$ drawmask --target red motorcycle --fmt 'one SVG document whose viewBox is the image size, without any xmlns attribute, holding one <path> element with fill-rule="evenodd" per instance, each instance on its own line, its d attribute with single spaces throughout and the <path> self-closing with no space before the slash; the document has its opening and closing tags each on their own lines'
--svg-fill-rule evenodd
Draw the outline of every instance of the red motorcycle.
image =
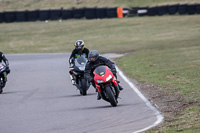
<svg viewBox="0 0 200 133">
<path fill-rule="evenodd" d="M 113 107 L 117 106 L 118 102 L 117 100 L 119 95 L 119 88 L 118 83 L 116 79 L 113 74 L 109 68 L 110 67 L 104 66 L 100 66 L 96 68 L 93 73 L 95 75 L 94 78 L 94 79 L 97 89 L 101 96 L 103 100 L 108 101 L 106 102 L 110 102 L 110 103 Z"/>
</svg>

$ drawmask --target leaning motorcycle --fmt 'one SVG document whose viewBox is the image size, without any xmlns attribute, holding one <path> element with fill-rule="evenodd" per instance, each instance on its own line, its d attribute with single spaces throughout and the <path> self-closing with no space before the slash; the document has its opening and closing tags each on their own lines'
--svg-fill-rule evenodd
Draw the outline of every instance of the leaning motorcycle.
<svg viewBox="0 0 200 133">
<path fill-rule="evenodd" d="M 81 57 L 76 58 L 74 62 L 74 66 L 72 68 L 71 66 L 72 73 L 73 71 L 72 75 L 75 80 L 76 84 L 75 85 L 79 90 L 81 95 L 87 95 L 87 90 L 89 89 L 90 85 L 89 81 L 84 77 L 84 73 L 86 64 L 88 60 L 83 56 L 79 56 Z"/>
<path fill-rule="evenodd" d="M 110 103 L 113 107 L 117 106 L 118 102 L 117 100 L 119 95 L 119 88 L 118 83 L 116 79 L 113 74 L 109 68 L 109 67 L 103 65 L 101 66 L 100 66 L 95 69 L 93 73 L 94 75 L 94 79 L 97 89 L 101 96 L 103 100 L 104 100 Z"/>
<path fill-rule="evenodd" d="M 4 86 L 5 88 L 6 81 L 3 80 L 5 80 L 7 75 L 6 72 L 6 66 L 4 64 L 0 63 L 0 95 L 3 91 Z"/>
</svg>

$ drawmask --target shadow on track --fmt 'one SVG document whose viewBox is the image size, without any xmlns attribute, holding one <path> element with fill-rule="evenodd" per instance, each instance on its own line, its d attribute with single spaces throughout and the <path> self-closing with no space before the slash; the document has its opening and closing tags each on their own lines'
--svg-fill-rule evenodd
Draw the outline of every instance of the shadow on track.
<svg viewBox="0 0 200 133">
<path fill-rule="evenodd" d="M 84 96 L 80 94 L 68 95 L 60 96 L 54 98 L 67 98 L 80 97 L 85 97 L 89 96 L 98 95 L 95 93 L 90 93 Z"/>
<path fill-rule="evenodd" d="M 4 92 L 1 94 L 0 95 L 9 94 L 22 93 L 26 92 L 27 91 L 11 91 L 7 92 Z"/>
<path fill-rule="evenodd" d="M 89 107 L 81 108 L 77 108 L 72 110 L 75 111 L 86 110 L 90 110 L 101 109 L 105 109 L 106 108 L 111 109 L 119 107 L 128 106 L 132 106 L 132 104 L 120 104 L 116 106 L 118 107 L 112 107 L 112 106 L 108 104 L 109 105 L 101 106 Z"/>
</svg>

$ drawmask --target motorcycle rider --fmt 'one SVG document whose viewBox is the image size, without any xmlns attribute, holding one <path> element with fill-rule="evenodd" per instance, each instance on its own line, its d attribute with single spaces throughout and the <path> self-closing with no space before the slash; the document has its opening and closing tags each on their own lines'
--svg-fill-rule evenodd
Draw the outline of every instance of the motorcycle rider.
<svg viewBox="0 0 200 133">
<path fill-rule="evenodd" d="M 2 63 L 2 60 L 6 66 L 6 69 L 4 73 L 2 74 L 4 75 L 0 75 L 1 76 L 3 77 L 4 86 L 3 87 L 5 86 L 7 80 L 7 76 L 10 72 L 9 65 L 9 63 L 7 59 L 4 54 L 0 51 L 0 63 Z"/>
<path fill-rule="evenodd" d="M 104 57 L 100 56 L 99 55 L 98 51 L 94 50 L 92 50 L 91 52 L 90 50 L 88 57 L 88 61 L 86 65 L 85 72 L 85 78 L 89 80 L 88 81 L 92 83 L 93 87 L 96 89 L 95 83 L 94 80 L 94 76 L 93 72 L 95 69 L 96 68 L 101 65 L 105 65 L 109 67 L 111 70 L 113 74 L 116 78 L 117 80 L 117 74 L 116 76 L 117 70 L 116 72 L 115 64 L 111 61 L 108 59 Z M 97 100 L 100 100 L 101 98 L 100 93 L 98 93 L 97 98 Z M 118 84 L 119 85 L 119 89 L 122 90 L 124 89 Z"/>
<path fill-rule="evenodd" d="M 84 44 L 85 45 L 83 40 L 77 40 L 75 43 L 75 48 L 72 52 L 70 56 L 69 61 L 70 67 L 73 67 L 74 66 L 74 62 L 75 58 L 77 58 L 81 56 L 85 56 L 83 57 L 88 58 L 89 50 L 90 49 L 85 48 Z M 73 71 L 71 70 L 69 71 L 72 84 L 75 85 L 76 83 L 74 77 L 71 75 L 73 75 Z"/>
</svg>

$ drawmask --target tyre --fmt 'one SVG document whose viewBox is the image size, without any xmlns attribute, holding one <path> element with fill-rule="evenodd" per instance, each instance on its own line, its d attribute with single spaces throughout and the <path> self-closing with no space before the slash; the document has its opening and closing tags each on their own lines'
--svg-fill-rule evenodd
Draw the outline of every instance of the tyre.
<svg viewBox="0 0 200 133">
<path fill-rule="evenodd" d="M 178 11 L 178 6 L 180 5 L 177 4 L 175 5 L 169 5 L 168 7 L 168 11 L 170 15 L 176 14 Z"/>
<path fill-rule="evenodd" d="M 189 4 L 187 10 L 188 8 L 188 14 L 191 15 L 198 13 L 197 12 L 196 8 L 196 4 Z"/>
<path fill-rule="evenodd" d="M 11 22 L 15 22 L 16 20 L 16 12 L 14 11 L 7 11 L 9 12 L 4 12 L 4 16 L 5 22 L 9 22 L 7 23 Z"/>
<path fill-rule="evenodd" d="M 168 14 L 168 6 L 167 5 L 165 6 L 159 6 L 157 7 L 158 11 L 158 15 L 160 15 L 160 16 Z"/>
<path fill-rule="evenodd" d="M 79 92 L 83 95 L 87 95 L 87 80 L 83 78 L 81 80 L 81 90 L 80 91 L 82 92 Z"/>
<path fill-rule="evenodd" d="M 35 11 L 27 11 L 27 21 L 37 21 L 39 18 L 38 12 L 39 14 L 38 10 L 33 10 Z"/>
<path fill-rule="evenodd" d="M 88 19 L 93 19 L 97 18 L 96 15 L 96 8 L 86 8 L 84 14 L 84 16 Z"/>
<path fill-rule="evenodd" d="M 75 19 L 79 19 L 84 17 L 85 8 L 78 8 L 80 9 L 75 9 L 73 10 L 74 16 Z"/>
<path fill-rule="evenodd" d="M 106 13 L 107 18 L 116 18 L 117 16 L 117 8 L 107 8 Z"/>
<path fill-rule="evenodd" d="M 19 22 L 25 22 L 26 20 L 26 11 L 19 11 L 17 12 L 16 13 L 16 21 Z"/>
<path fill-rule="evenodd" d="M 105 87 L 106 93 L 109 99 L 112 106 L 115 107 L 117 106 L 117 101 L 114 95 L 113 96 L 113 92 L 112 92 L 110 87 L 106 87 L 106 89 Z"/>
<path fill-rule="evenodd" d="M 107 8 L 96 8 L 96 17 L 102 19 L 102 18 L 106 18 L 106 12 Z"/>
<path fill-rule="evenodd" d="M 0 95 L 3 91 L 3 89 L 0 89 Z"/>
<path fill-rule="evenodd" d="M 56 10 L 49 10 L 49 19 L 52 20 L 57 20 L 61 18 L 61 10 L 57 9 L 59 10 L 54 9 Z"/>
<path fill-rule="evenodd" d="M 66 19 L 72 19 L 74 15 L 73 10 L 74 9 L 69 10 L 71 9 L 67 10 L 64 9 L 64 11 L 63 9 L 61 14 L 63 14 L 61 16 L 63 17 L 61 18 L 65 20 Z"/>
<path fill-rule="evenodd" d="M 4 13 L 0 13 L 0 23 L 4 22 Z"/>
<path fill-rule="evenodd" d="M 182 4 L 184 5 L 179 5 L 178 10 L 179 15 L 183 15 L 188 13 L 187 8 L 188 5 L 186 4 Z"/>
<path fill-rule="evenodd" d="M 158 10 L 157 6 L 153 7 L 149 7 L 148 10 L 148 15 L 150 16 L 154 16 L 158 15 Z"/>
<path fill-rule="evenodd" d="M 39 20 L 42 21 L 49 20 L 49 10 L 40 10 L 39 13 Z"/>
<path fill-rule="evenodd" d="M 200 4 L 196 4 L 196 10 L 197 14 L 200 14 Z"/>
</svg>

